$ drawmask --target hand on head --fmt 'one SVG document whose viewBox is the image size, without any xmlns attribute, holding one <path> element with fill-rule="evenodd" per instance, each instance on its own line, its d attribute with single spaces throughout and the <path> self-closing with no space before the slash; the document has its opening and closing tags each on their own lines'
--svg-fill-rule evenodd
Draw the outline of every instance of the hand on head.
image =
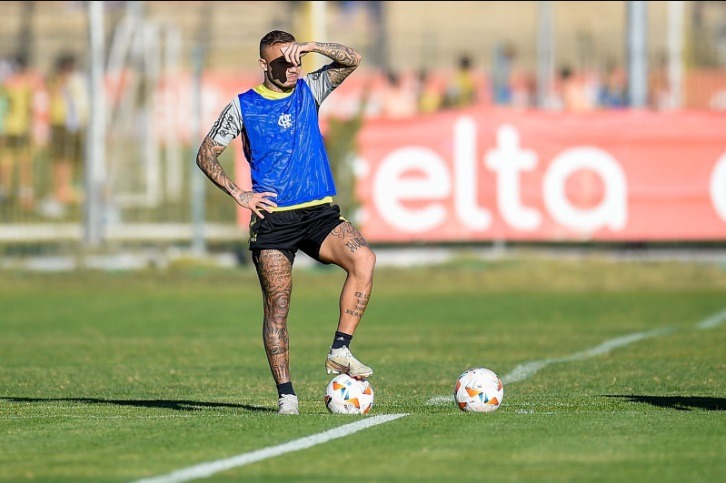
<svg viewBox="0 0 726 483">
<path fill-rule="evenodd" d="M 299 43 L 295 42 L 281 48 L 285 60 L 294 66 L 301 66 L 301 59 L 304 55 L 310 51 L 310 47 L 308 43 Z"/>
</svg>

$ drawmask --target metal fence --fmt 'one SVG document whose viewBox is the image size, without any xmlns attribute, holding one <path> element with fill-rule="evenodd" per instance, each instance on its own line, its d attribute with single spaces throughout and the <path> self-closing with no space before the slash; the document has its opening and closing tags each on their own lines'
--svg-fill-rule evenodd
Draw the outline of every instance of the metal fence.
<svg viewBox="0 0 726 483">
<path fill-rule="evenodd" d="M 357 47 L 366 57 L 360 79 L 402 76 L 417 78 L 424 71 L 440 76 L 442 89 L 464 55 L 483 82 L 480 87 L 490 104 L 521 108 L 564 109 L 564 100 L 552 96 L 569 79 L 577 79 L 581 102 L 589 109 L 626 108 L 631 103 L 634 62 L 644 67 L 647 108 L 726 110 L 726 2 L 359 2 L 3 2 L 0 11 L 7 26 L 0 34 L 1 73 L 4 89 L 0 104 L 0 252 L 5 256 L 149 247 L 178 247 L 239 246 L 247 236 L 234 203 L 205 180 L 194 164 L 195 151 L 211 120 L 228 100 L 228 93 L 204 82 L 207 77 L 232 72 L 232 79 L 255 78 L 258 38 L 273 27 L 295 31 L 299 38 L 336 41 Z M 57 86 L 62 59 L 75 58 L 76 73 L 87 82 L 77 89 L 77 106 L 87 110 L 74 130 L 61 132 L 56 124 L 58 97 L 64 95 Z M 102 133 L 88 123 L 99 100 L 93 88 L 93 55 L 100 56 L 104 106 L 95 116 L 104 120 Z M 236 160 L 233 148 L 221 157 L 226 170 L 234 173 Z M 630 37 L 637 26 L 643 44 L 637 52 Z M 601 90 L 612 82 L 615 97 L 604 101 Z M 641 20 L 633 22 L 633 6 L 643 7 Z M 355 112 L 348 105 L 325 112 Z M 94 55 L 93 28 L 100 48 Z"/>
</svg>

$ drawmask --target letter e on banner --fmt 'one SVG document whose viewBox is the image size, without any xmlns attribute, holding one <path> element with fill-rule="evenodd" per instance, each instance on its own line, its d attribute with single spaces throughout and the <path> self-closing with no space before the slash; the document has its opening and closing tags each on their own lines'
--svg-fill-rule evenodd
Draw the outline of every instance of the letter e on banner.
<svg viewBox="0 0 726 483">
<path fill-rule="evenodd" d="M 411 233 L 422 233 L 436 228 L 445 221 L 447 209 L 443 204 L 434 202 L 438 199 L 445 199 L 450 196 L 451 190 L 450 173 L 445 164 L 436 153 L 429 149 L 417 147 L 408 147 L 394 151 L 383 159 L 375 175 L 373 190 L 373 196 L 377 212 L 391 227 Z M 430 201 L 423 207 L 412 207 L 404 205 L 404 201 L 424 201 Z M 417 176 L 405 178 L 406 172 L 416 172 Z"/>
</svg>

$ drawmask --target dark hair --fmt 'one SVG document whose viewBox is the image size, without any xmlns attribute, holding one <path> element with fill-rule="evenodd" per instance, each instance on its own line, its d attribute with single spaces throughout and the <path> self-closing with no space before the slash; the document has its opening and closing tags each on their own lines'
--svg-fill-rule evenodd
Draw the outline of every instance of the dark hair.
<svg viewBox="0 0 726 483">
<path fill-rule="evenodd" d="M 469 70 L 471 67 L 472 63 L 471 58 L 467 55 L 461 55 L 458 60 L 459 68 L 463 70 Z"/>
<path fill-rule="evenodd" d="M 287 32 L 279 30 L 273 30 L 268 33 L 261 39 L 260 44 L 260 57 L 262 57 L 262 52 L 265 47 L 272 46 L 276 44 L 296 42 L 295 37 L 291 34 Z"/>
<path fill-rule="evenodd" d="M 23 69 L 27 68 L 28 64 L 28 56 L 24 53 L 19 53 L 14 56 L 13 60 L 15 64 L 16 67 L 22 70 Z"/>
<path fill-rule="evenodd" d="M 56 58 L 55 66 L 57 71 L 66 71 L 71 70 L 75 68 L 76 62 L 76 57 L 71 53 L 63 53 Z"/>
</svg>

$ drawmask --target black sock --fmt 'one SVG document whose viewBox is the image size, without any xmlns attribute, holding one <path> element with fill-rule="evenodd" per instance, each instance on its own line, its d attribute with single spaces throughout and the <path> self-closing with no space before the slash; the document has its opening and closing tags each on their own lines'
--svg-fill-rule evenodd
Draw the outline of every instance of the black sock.
<svg viewBox="0 0 726 483">
<path fill-rule="evenodd" d="M 353 336 L 336 330 L 334 339 L 331 348 L 338 349 L 344 346 L 350 347 L 350 345 Z"/>
<path fill-rule="evenodd" d="M 277 386 L 278 396 L 280 397 L 285 394 L 290 395 L 295 395 L 295 393 L 293 387 L 292 382 L 288 382 L 284 383 L 275 385 Z"/>
</svg>

